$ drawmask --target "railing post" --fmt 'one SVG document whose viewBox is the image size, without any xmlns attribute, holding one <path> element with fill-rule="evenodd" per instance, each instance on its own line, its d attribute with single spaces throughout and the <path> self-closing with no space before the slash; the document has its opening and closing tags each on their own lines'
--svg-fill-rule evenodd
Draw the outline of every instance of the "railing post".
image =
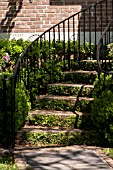
<svg viewBox="0 0 113 170">
<path fill-rule="evenodd" d="M 14 149 L 15 145 L 15 89 L 16 87 L 15 82 L 15 78 L 14 78 L 10 80 L 11 82 L 10 81 L 11 87 L 11 148 Z"/>
<path fill-rule="evenodd" d="M 113 0 L 111 0 L 112 2 L 111 1 L 112 5 L 112 20 L 113 18 Z"/>
<path fill-rule="evenodd" d="M 6 114 L 7 110 L 7 106 L 6 93 L 6 81 L 7 75 L 4 75 L 3 80 L 3 93 L 2 108 L 2 116 L 3 122 L 2 126 L 3 130 L 2 128 L 3 135 L 2 146 L 3 148 L 7 148 L 8 147 L 7 140 L 7 112 Z"/>
</svg>

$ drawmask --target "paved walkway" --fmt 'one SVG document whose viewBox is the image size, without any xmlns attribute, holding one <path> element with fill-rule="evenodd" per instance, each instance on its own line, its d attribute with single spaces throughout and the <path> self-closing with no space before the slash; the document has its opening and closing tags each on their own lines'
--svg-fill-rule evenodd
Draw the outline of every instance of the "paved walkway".
<svg viewBox="0 0 113 170">
<path fill-rule="evenodd" d="M 104 154 L 100 148 L 92 147 L 71 146 L 69 147 L 61 147 L 41 148 L 16 148 L 15 155 L 15 157 L 17 164 L 20 168 L 21 169 L 25 169 L 25 167 L 29 165 L 30 166 L 32 170 L 94 170 L 109 170 L 113 169 L 113 160 Z"/>
</svg>

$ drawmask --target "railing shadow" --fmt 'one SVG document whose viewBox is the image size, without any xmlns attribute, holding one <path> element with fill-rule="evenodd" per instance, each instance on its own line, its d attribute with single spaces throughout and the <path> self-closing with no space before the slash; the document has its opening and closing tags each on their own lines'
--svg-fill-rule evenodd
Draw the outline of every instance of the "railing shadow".
<svg viewBox="0 0 113 170">
<path fill-rule="evenodd" d="M 15 22 L 14 20 L 17 16 L 20 11 L 21 11 L 23 3 L 23 0 L 7 0 L 9 1 L 8 3 L 8 7 L 7 5 L 8 10 L 5 15 L 5 16 L 1 21 L 0 23 L 1 33 L 10 33 L 15 26 Z M 33 1 L 29 0 L 30 3 Z"/>
<path fill-rule="evenodd" d="M 15 1 L 9 0 L 8 7 L 7 6 L 8 10 L 6 13 L 5 18 L 2 19 L 0 24 L 1 28 L 1 30 L 4 34 L 4 32 L 10 33 L 14 27 L 15 26 L 15 22 L 12 20 L 17 17 L 17 15 L 20 11 L 22 7 L 23 1 L 24 0 L 19 0 Z"/>
</svg>

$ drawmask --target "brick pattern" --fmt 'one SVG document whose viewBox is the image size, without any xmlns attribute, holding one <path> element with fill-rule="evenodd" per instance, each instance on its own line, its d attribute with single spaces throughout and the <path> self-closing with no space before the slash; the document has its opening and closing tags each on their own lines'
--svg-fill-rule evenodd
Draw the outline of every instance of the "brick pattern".
<svg viewBox="0 0 113 170">
<path fill-rule="evenodd" d="M 82 9 L 87 7 L 93 3 L 96 3 L 97 0 L 81 0 L 77 1 L 73 0 L 32 0 L 32 3 L 30 3 L 30 0 L 3 0 L 5 1 L 0 1 L 0 33 L 11 33 L 9 32 L 16 33 L 30 33 L 43 32 L 55 24 L 56 24 L 66 18 L 76 13 Z M 92 16 L 92 21 L 91 19 L 92 27 L 92 32 L 94 29 L 94 25 L 95 19 L 94 12 L 93 10 L 91 14 Z M 78 23 L 77 21 L 77 16 L 76 19 L 76 28 L 77 30 L 78 25 L 83 24 L 83 18 L 82 15 Z M 108 8 L 109 8 L 108 16 L 110 17 L 111 15 L 111 0 L 109 0 Z M 98 27 L 100 27 L 100 17 L 98 17 L 96 22 L 98 23 Z M 105 12 L 104 12 L 103 13 L 103 18 L 105 21 Z M 88 23 L 85 27 L 87 28 L 85 29 L 89 29 Z M 100 12 L 97 8 L 97 12 L 100 16 Z M 105 5 L 104 3 L 103 10 L 103 11 L 105 11 Z M 71 30 L 72 24 L 70 24 L 70 32 Z M 87 17 L 90 14 L 86 13 Z M 87 18 L 87 22 L 89 22 L 88 17 Z"/>
</svg>

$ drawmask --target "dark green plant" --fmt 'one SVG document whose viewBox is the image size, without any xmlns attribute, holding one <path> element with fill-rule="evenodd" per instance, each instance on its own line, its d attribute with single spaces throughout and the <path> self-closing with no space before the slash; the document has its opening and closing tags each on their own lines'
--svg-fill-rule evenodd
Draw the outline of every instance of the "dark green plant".
<svg viewBox="0 0 113 170">
<path fill-rule="evenodd" d="M 40 68 L 37 67 L 33 69 L 32 70 L 30 66 L 26 66 L 26 68 L 23 68 L 22 73 L 21 71 L 23 80 L 26 85 L 27 89 L 31 92 L 32 98 L 34 101 L 36 97 L 36 96 L 40 94 L 46 94 L 47 90 L 47 85 L 50 83 L 54 83 L 59 82 L 62 76 L 62 62 L 60 62 L 53 59 L 55 58 L 51 58 L 51 59 L 45 62 L 43 60 L 41 64 L 42 64 Z M 34 73 L 35 71 L 35 75 Z"/>
<path fill-rule="evenodd" d="M 113 137 L 112 139 L 113 133 L 113 100 L 113 82 L 112 75 L 111 75 L 104 77 L 104 76 L 102 73 L 99 80 L 97 79 L 94 84 L 95 85 L 94 92 L 94 102 L 92 106 L 92 117 L 93 123 L 95 127 L 96 130 L 102 135 L 105 140 L 105 141 L 109 143 L 109 145 L 113 146 Z"/>
<path fill-rule="evenodd" d="M 3 80 L 4 74 L 6 75 L 6 73 L 4 73 L 2 73 L 0 77 L 0 95 L 1 93 L 0 102 L 1 105 L 0 110 L 0 132 L 2 132 L 0 135 L 1 135 L 0 140 L 4 140 L 3 139 L 7 142 L 3 145 L 10 145 L 10 142 L 7 141 L 10 140 L 12 132 L 12 124 L 14 127 L 14 120 L 15 122 L 15 131 L 22 127 L 23 123 L 24 123 L 27 116 L 28 112 L 29 111 L 31 107 L 30 100 L 29 92 L 26 89 L 23 82 L 21 80 L 21 83 L 19 82 L 16 83 L 16 88 L 14 88 L 14 79 L 7 79 L 6 81 L 6 85 L 5 92 L 6 90 L 6 94 L 4 97 L 3 88 Z M 7 73 L 7 77 L 7 78 L 11 77 L 12 74 Z M 4 142 L 2 141 L 0 141 L 0 142 Z M 5 108 L 5 110 L 3 109 Z M 7 137 L 6 135 L 7 133 Z M 4 105 L 4 108 L 3 107 Z"/>
<path fill-rule="evenodd" d="M 82 61 L 80 61 L 80 67 L 83 71 L 84 70 L 94 71 L 92 70 L 96 71 L 97 69 L 97 62 L 92 60 L 93 61 L 89 60 L 90 61 L 86 60 L 87 61 L 84 60 Z"/>
<path fill-rule="evenodd" d="M 17 131 L 20 127 L 21 129 L 21 127 L 25 121 L 28 113 L 31 108 L 30 97 L 29 93 L 25 87 L 23 82 L 19 83 L 18 82 L 16 88 L 15 93 L 15 113 L 16 127 Z"/>
<path fill-rule="evenodd" d="M 92 84 L 97 76 L 96 74 L 90 73 L 92 74 L 88 73 L 84 74 L 85 73 L 77 73 L 77 71 L 75 75 L 75 73 L 68 72 L 70 73 L 63 73 L 63 77 L 62 80 L 63 82 L 74 83 L 82 83 L 86 84 L 84 83 L 88 84 L 86 83 Z"/>
<path fill-rule="evenodd" d="M 85 49 L 84 55 L 85 53 L 84 59 L 95 59 L 95 54 L 94 56 L 95 52 L 95 47 L 94 43 L 87 42 L 86 41 L 84 45 L 83 43 L 83 45 Z"/>
</svg>

